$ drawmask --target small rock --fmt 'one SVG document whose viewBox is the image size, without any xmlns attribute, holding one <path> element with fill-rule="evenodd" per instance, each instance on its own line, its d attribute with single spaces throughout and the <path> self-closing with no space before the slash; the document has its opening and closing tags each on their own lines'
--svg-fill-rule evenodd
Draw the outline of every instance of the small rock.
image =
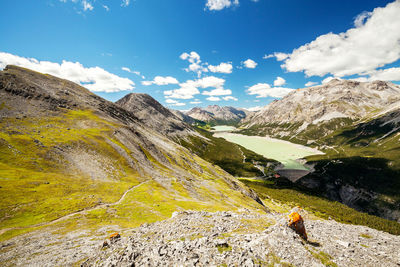
<svg viewBox="0 0 400 267">
<path fill-rule="evenodd" d="M 109 243 L 106 241 L 104 241 L 102 245 L 102 248 L 106 248 L 110 247 Z"/>
<path fill-rule="evenodd" d="M 337 243 L 345 247 L 350 247 L 350 243 L 345 241 L 337 240 L 336 241 Z"/>
<path fill-rule="evenodd" d="M 228 244 L 226 240 L 224 239 L 219 239 L 215 241 L 215 244 L 218 246 L 228 246 Z"/>
</svg>

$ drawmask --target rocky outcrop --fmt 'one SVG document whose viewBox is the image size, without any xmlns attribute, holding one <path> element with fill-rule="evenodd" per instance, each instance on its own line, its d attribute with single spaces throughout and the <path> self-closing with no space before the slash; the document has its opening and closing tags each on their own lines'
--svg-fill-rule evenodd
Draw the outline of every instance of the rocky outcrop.
<svg viewBox="0 0 400 267">
<path fill-rule="evenodd" d="M 192 266 L 213 266 L 226 265 L 253 266 L 286 265 L 291 264 L 295 266 L 398 266 L 400 262 L 400 256 L 397 252 L 400 241 L 400 237 L 392 235 L 361 226 L 341 224 L 331 220 L 313 220 L 306 214 L 304 218 L 309 242 L 304 241 L 291 229 L 287 225 L 287 219 L 286 215 L 258 214 L 243 210 L 239 212 L 221 212 L 213 213 L 188 211 L 176 213 L 170 219 L 134 229 L 132 234 L 106 249 L 98 250 L 97 254 L 86 261 L 82 266 L 126 266 L 130 265 L 169 266 L 173 265 Z"/>
</svg>

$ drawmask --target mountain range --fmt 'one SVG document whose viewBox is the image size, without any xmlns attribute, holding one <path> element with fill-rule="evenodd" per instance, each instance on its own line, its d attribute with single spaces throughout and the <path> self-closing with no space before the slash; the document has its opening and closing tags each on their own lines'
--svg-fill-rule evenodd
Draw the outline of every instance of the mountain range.
<svg viewBox="0 0 400 267">
<path fill-rule="evenodd" d="M 16 66 L 7 66 L 0 75 L 0 261 L 9 265 L 102 265 L 153 264 L 170 265 L 181 261 L 207 265 L 220 265 L 239 262 L 243 265 L 293 264 L 306 265 L 367 265 L 372 262 L 391 266 L 400 263 L 397 253 L 400 232 L 399 215 L 400 191 L 398 131 L 400 127 L 399 87 L 391 83 L 379 82 L 364 83 L 334 80 L 329 84 L 297 90 L 254 114 L 238 108 L 213 106 L 193 109 L 186 114 L 166 108 L 149 95 L 132 93 L 113 103 L 98 96 L 81 86 L 69 81 Z M 225 123 L 242 127 L 238 130 L 244 134 L 273 136 L 322 149 L 326 154 L 306 157 L 307 165 L 314 171 L 294 183 L 276 175 L 274 168 L 278 163 L 214 135 L 194 125 L 202 122 L 213 125 Z M 296 209 L 304 218 L 310 241 L 303 240 L 286 226 L 287 215 L 298 204 L 305 209 Z"/>
<path fill-rule="evenodd" d="M 328 134 L 337 129 L 342 127 L 359 123 L 384 114 L 394 109 L 400 109 L 400 87 L 392 83 L 380 81 L 368 82 L 362 82 L 333 79 L 326 84 L 318 86 L 295 90 L 280 100 L 277 100 L 266 106 L 261 110 L 244 119 L 241 123 L 246 128 L 256 128 L 260 133 L 287 139 L 298 139 L 299 142 L 302 136 L 316 128 L 325 127 L 322 125 L 329 125 L 330 129 L 319 133 L 319 138 Z M 302 141 L 309 142 L 313 140 L 309 138 Z"/>
<path fill-rule="evenodd" d="M 217 105 L 210 105 L 205 108 L 201 108 L 197 107 L 190 110 L 185 114 L 197 120 L 209 123 L 213 125 L 219 124 L 234 125 L 238 124 L 241 120 L 247 117 L 251 112 L 244 109 L 227 106 L 221 107 Z"/>
</svg>

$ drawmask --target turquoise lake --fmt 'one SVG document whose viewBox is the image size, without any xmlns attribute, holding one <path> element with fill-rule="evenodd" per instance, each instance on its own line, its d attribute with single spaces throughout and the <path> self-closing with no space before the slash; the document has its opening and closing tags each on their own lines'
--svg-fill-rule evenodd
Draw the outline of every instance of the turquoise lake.
<svg viewBox="0 0 400 267">
<path fill-rule="evenodd" d="M 264 156 L 264 157 L 276 160 L 280 162 L 284 165 L 285 169 L 294 169 L 306 170 L 308 169 L 300 162 L 296 160 L 307 156 L 319 154 L 323 154 L 322 152 L 312 148 L 300 145 L 277 139 L 267 137 L 253 136 L 249 136 L 238 134 L 231 133 L 226 131 L 215 131 L 214 136 L 217 137 L 221 137 L 229 141 L 240 145 L 259 154 Z M 226 129 L 224 128 L 218 128 L 221 129 Z"/>
</svg>

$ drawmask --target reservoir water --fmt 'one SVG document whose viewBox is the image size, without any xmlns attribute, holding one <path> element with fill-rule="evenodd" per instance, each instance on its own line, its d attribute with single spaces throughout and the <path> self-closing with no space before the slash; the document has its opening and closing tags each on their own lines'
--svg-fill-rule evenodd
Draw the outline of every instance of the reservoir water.
<svg viewBox="0 0 400 267">
<path fill-rule="evenodd" d="M 212 127 L 212 132 L 228 132 L 236 130 L 237 129 L 233 126 L 221 125 L 216 126 Z"/>
<path fill-rule="evenodd" d="M 238 144 L 244 147 L 268 158 L 276 160 L 282 163 L 285 169 L 289 169 L 308 170 L 305 166 L 297 160 L 306 156 L 314 155 L 319 154 L 323 154 L 322 152 L 312 148 L 277 139 L 267 137 L 253 136 L 249 136 L 227 132 L 230 130 L 223 131 L 220 129 L 226 129 L 216 125 L 216 129 L 214 135 L 216 137 L 221 137 L 225 139 L 230 142 Z"/>
</svg>

